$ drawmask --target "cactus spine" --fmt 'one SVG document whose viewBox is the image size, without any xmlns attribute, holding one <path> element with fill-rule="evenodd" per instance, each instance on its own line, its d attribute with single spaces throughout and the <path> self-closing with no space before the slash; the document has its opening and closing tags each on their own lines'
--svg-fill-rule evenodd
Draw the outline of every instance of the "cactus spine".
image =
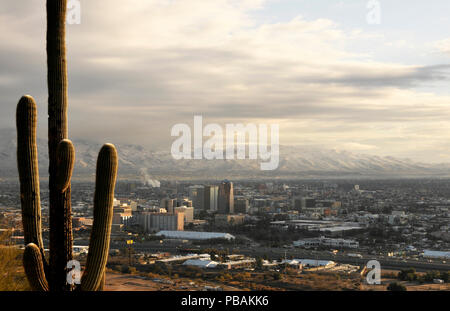
<svg viewBox="0 0 450 311">
<path fill-rule="evenodd" d="M 17 156 L 20 184 L 20 191 L 25 242 L 26 246 L 23 259 L 25 271 L 30 284 L 34 290 L 46 291 L 83 290 L 103 290 L 106 263 L 108 257 L 113 207 L 114 190 L 118 168 L 117 152 L 113 144 L 105 144 L 100 151 L 97 164 L 94 206 L 94 224 L 92 232 L 87 263 L 81 285 L 75 286 L 67 283 L 67 263 L 72 260 L 72 253 L 71 180 L 75 159 L 75 150 L 71 141 L 67 139 L 68 135 L 67 116 L 67 70 L 65 50 L 65 21 L 67 0 L 47 0 L 47 46 L 48 80 L 48 125 L 50 216 L 50 258 L 48 264 L 45 258 L 41 229 L 41 212 L 37 147 L 36 140 L 37 110 L 35 100 L 30 96 L 23 96 L 17 106 L 16 118 L 17 134 Z"/>
</svg>

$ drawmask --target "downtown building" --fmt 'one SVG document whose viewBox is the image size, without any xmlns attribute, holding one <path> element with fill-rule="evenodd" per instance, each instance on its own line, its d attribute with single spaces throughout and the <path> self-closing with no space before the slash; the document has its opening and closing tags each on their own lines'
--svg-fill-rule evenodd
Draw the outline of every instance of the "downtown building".
<svg viewBox="0 0 450 311">
<path fill-rule="evenodd" d="M 195 210 L 199 211 L 205 209 L 205 187 L 201 185 L 196 185 L 194 186 L 190 186 L 189 189 L 189 198 L 192 202 L 192 204 Z"/>
<path fill-rule="evenodd" d="M 234 209 L 235 213 L 242 214 L 247 214 L 249 210 L 249 200 L 245 198 L 236 198 L 234 202 Z"/>
<path fill-rule="evenodd" d="M 177 207 L 177 201 L 176 199 L 164 198 L 166 199 L 162 199 L 160 203 L 160 208 L 162 208 L 164 209 L 169 213 L 173 214 L 174 212 L 174 208 Z"/>
<path fill-rule="evenodd" d="M 136 222 L 141 228 L 144 232 L 149 233 L 156 231 L 166 230 L 171 231 L 184 231 L 184 220 L 185 216 L 183 212 L 178 212 L 173 214 L 165 213 L 157 213 L 145 212 L 136 216 Z"/>
<path fill-rule="evenodd" d="M 206 211 L 217 212 L 218 210 L 218 202 L 219 186 L 215 185 L 209 185 L 204 187 L 204 203 L 205 209 Z"/>
<path fill-rule="evenodd" d="M 227 180 L 225 180 L 219 185 L 218 190 L 218 213 L 221 214 L 233 214 L 234 212 L 234 200 L 233 187 L 233 183 Z"/>
</svg>

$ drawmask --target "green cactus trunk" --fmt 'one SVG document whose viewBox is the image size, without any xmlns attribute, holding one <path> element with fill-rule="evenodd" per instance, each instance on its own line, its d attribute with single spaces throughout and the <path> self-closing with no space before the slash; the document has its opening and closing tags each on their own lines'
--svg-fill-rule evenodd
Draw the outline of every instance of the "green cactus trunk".
<svg viewBox="0 0 450 311">
<path fill-rule="evenodd" d="M 82 284 L 67 284 L 67 263 L 72 260 L 72 227 L 70 194 L 72 173 L 75 161 L 75 150 L 71 141 L 67 139 L 67 69 L 65 51 L 65 20 L 67 0 L 47 0 L 47 23 L 48 87 L 49 91 L 48 110 L 49 161 L 50 219 L 50 259 L 48 264 L 45 258 L 41 229 L 41 216 L 38 160 L 36 140 L 37 111 L 34 99 L 30 96 L 23 96 L 17 106 L 16 118 L 17 128 L 17 160 L 19 172 L 23 227 L 26 247 L 24 253 L 23 261 L 26 275 L 32 288 L 39 291 L 94 290 L 102 290 L 105 282 L 105 269 L 108 257 L 113 208 L 114 189 L 117 176 L 118 162 L 117 152 L 113 144 L 105 144 L 100 151 L 97 163 L 95 196 L 94 201 L 94 223 L 92 231 L 86 268 L 82 278 Z"/>
<path fill-rule="evenodd" d="M 67 273 L 66 264 L 73 258 L 72 253 L 71 191 L 70 183 L 63 192 L 58 190 L 58 167 L 57 150 L 59 142 L 68 138 L 68 131 L 67 112 L 68 102 L 67 87 L 68 83 L 66 55 L 65 32 L 65 24 L 67 5 L 67 0 L 47 0 L 47 42 L 48 90 L 49 94 L 48 101 L 48 137 L 49 159 L 49 185 L 50 207 L 50 264 L 52 268 L 50 274 L 50 286 L 52 290 L 67 290 L 66 277 Z"/>
<path fill-rule="evenodd" d="M 114 188 L 116 181 L 118 162 L 117 153 L 115 147 L 110 144 L 105 144 L 100 151 L 97 162 L 96 183 L 94 202 L 94 221 L 91 236 L 85 272 L 81 281 L 81 290 L 92 291 L 97 290 L 101 285 L 104 274 L 109 251 L 110 237 L 113 214 Z"/>
<path fill-rule="evenodd" d="M 18 141 L 17 148 L 17 159 L 19 172 L 22 214 L 22 219 L 24 234 L 24 240 L 25 244 L 34 243 L 43 251 L 43 245 L 41 233 L 41 217 L 40 194 L 39 174 L 38 165 L 38 154 L 36 140 L 37 114 L 37 110 L 35 100 L 30 96 L 23 96 L 17 105 L 16 116 L 17 137 Z"/>
<path fill-rule="evenodd" d="M 29 281 L 30 285 L 34 290 L 41 291 L 49 291 L 49 286 L 47 280 L 45 276 L 43 255 L 37 245 L 31 243 L 26 246 L 23 257 L 24 269 Z"/>
</svg>

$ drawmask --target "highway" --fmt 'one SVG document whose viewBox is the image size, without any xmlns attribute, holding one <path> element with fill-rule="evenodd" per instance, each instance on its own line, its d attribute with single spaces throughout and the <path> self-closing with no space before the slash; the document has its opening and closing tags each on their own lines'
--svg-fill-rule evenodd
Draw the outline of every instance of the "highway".
<svg viewBox="0 0 450 311">
<path fill-rule="evenodd" d="M 417 260 L 397 258 L 377 255 L 369 255 L 361 254 L 363 258 L 354 257 L 350 257 L 344 254 L 333 254 L 328 251 L 317 251 L 293 248 L 288 248 L 248 247 L 235 248 L 223 247 L 216 245 L 210 246 L 201 246 L 200 248 L 228 249 L 230 253 L 233 252 L 253 257 L 262 257 L 267 256 L 267 258 L 272 260 L 286 257 L 289 258 L 310 259 L 323 260 L 331 260 L 340 263 L 358 265 L 366 265 L 371 260 L 379 260 L 382 269 L 394 270 L 410 268 L 414 268 L 420 272 L 432 270 L 450 271 L 450 264 L 435 259 L 432 263 L 425 259 L 421 258 Z M 193 246 L 184 244 L 164 241 L 161 245 L 159 242 L 141 242 L 133 245 L 134 249 L 139 252 L 169 252 L 173 254 L 179 253 L 182 248 L 193 248 Z M 119 249 L 127 247 L 124 242 L 111 242 L 111 248 L 117 248 Z"/>
</svg>

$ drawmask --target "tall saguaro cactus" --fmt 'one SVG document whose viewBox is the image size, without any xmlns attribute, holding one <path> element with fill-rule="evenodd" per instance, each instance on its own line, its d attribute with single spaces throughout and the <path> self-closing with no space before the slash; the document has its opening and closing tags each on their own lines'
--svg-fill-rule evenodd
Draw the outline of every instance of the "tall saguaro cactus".
<svg viewBox="0 0 450 311">
<path fill-rule="evenodd" d="M 55 268 L 50 271 L 51 288 L 56 290 L 64 288 L 66 281 L 66 274 L 65 269 L 67 264 L 72 258 L 72 233 L 71 210 L 71 190 L 70 185 L 62 192 L 57 190 L 57 176 L 58 172 L 57 159 L 57 149 L 60 141 L 68 138 L 67 108 L 68 104 L 66 47 L 65 40 L 65 22 L 67 7 L 67 0 L 47 0 L 47 60 L 48 72 L 47 76 L 48 84 L 48 139 L 49 161 L 49 188 L 50 210 L 50 265 Z"/>
<path fill-rule="evenodd" d="M 26 246 L 23 259 L 25 271 L 30 284 L 34 290 L 46 291 L 85 290 L 91 291 L 102 289 L 104 281 L 106 264 L 108 256 L 113 209 L 114 189 L 117 175 L 118 161 L 116 148 L 111 144 L 105 144 L 101 149 L 97 161 L 96 180 L 94 200 L 94 221 L 86 266 L 80 285 L 76 286 L 67 282 L 67 265 L 72 259 L 72 252 L 71 185 L 72 172 L 75 161 L 75 149 L 68 137 L 67 106 L 67 69 L 65 47 L 65 21 L 67 0 L 47 0 L 47 54 L 48 76 L 48 129 L 50 213 L 50 257 L 48 262 L 45 257 L 41 229 L 41 212 L 37 146 L 36 141 L 37 113 L 36 103 L 32 97 L 27 95 L 22 97 L 17 106 L 16 116 L 17 136 L 17 156 L 20 184 L 20 190 L 24 236 Z"/>
</svg>

